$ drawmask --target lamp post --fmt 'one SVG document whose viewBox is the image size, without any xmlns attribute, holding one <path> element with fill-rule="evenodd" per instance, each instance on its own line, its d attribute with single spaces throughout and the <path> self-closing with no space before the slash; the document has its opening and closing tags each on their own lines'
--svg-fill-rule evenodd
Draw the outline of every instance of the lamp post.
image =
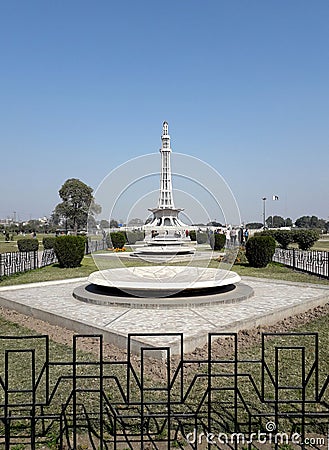
<svg viewBox="0 0 329 450">
<path fill-rule="evenodd" d="M 265 231 L 266 223 L 266 202 L 267 198 L 265 197 L 262 198 L 263 202 L 263 227 Z"/>
</svg>

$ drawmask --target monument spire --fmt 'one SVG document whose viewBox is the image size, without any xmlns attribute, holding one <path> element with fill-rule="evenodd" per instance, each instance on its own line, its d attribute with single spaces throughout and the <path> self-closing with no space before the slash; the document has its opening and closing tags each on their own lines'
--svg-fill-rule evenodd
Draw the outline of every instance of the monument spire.
<svg viewBox="0 0 329 450">
<path fill-rule="evenodd" d="M 173 196 L 172 191 L 171 171 L 170 158 L 171 151 L 170 144 L 170 136 L 168 132 L 168 123 L 165 121 L 163 124 L 161 139 L 162 141 L 162 146 L 160 150 L 161 156 L 161 166 L 160 187 L 160 191 L 158 204 L 158 208 L 163 209 L 169 209 L 174 208 Z"/>
<path fill-rule="evenodd" d="M 162 146 L 160 150 L 161 158 L 160 190 L 157 208 L 148 209 L 153 213 L 153 217 L 148 226 L 156 229 L 154 231 L 161 229 L 165 229 L 169 226 L 169 229 L 186 229 L 187 225 L 182 222 L 177 215 L 184 209 L 175 208 L 173 198 L 173 194 L 171 172 L 171 166 L 170 159 L 172 151 L 170 147 L 170 136 L 168 130 L 168 123 L 163 121 L 162 133 L 161 138 L 162 142 Z"/>
</svg>

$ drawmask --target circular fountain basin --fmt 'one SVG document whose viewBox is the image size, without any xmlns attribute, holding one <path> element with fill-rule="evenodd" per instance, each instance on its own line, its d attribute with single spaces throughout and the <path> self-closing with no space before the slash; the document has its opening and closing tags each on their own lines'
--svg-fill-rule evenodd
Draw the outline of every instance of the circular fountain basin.
<svg viewBox="0 0 329 450">
<path fill-rule="evenodd" d="M 150 239 L 145 239 L 145 241 L 144 241 L 147 245 L 154 246 L 161 245 L 159 246 L 176 245 L 183 245 L 190 241 L 185 240 L 185 241 L 181 238 L 177 238 L 172 236 L 166 237 L 167 236 L 163 236 L 161 237 L 157 237 Z"/>
<path fill-rule="evenodd" d="M 88 279 L 89 285 L 81 286 L 74 291 L 74 297 L 80 300 L 97 304 L 141 308 L 176 308 L 198 306 L 203 306 L 215 303 L 230 303 L 244 300 L 253 295 L 253 291 L 249 286 L 239 283 L 241 279 L 239 275 L 234 272 L 217 269 L 177 266 L 151 266 L 147 267 L 136 267 L 109 269 L 92 273 Z"/>
<path fill-rule="evenodd" d="M 173 245 L 163 246 L 158 245 L 156 246 L 148 246 L 140 247 L 136 248 L 132 255 L 132 256 L 149 255 L 159 256 L 160 257 L 166 255 L 172 255 L 172 256 L 184 254 L 195 254 L 195 248 L 188 246 Z"/>
<path fill-rule="evenodd" d="M 161 291 L 171 291 L 175 292 L 180 291 L 210 288 L 229 285 L 241 281 L 240 276 L 234 272 L 218 269 L 214 269 L 198 267 L 170 266 L 152 266 L 148 267 L 128 267 L 98 271 L 91 274 L 88 279 L 89 282 L 97 285 L 116 288 L 122 290 L 136 291 L 136 293 L 141 290 L 143 291 L 147 290 L 154 293 Z"/>
</svg>

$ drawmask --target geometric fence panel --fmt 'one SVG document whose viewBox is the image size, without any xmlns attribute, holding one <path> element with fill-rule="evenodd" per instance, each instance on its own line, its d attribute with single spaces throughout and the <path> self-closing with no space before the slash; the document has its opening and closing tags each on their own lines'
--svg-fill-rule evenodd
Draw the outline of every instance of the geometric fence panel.
<svg viewBox="0 0 329 450">
<path fill-rule="evenodd" d="M 297 249 L 286 249 L 276 248 L 275 253 L 273 257 L 273 261 L 281 263 L 294 269 L 317 275 L 317 276 L 325 278 L 329 278 L 329 252 L 325 251 L 305 251 Z"/>
<path fill-rule="evenodd" d="M 179 357 L 170 355 L 170 347 L 164 344 L 155 348 L 146 344 L 139 351 L 139 355 L 132 355 L 134 335 L 128 335 L 127 356 L 119 361 L 107 361 L 103 355 L 103 335 L 74 335 L 72 351 L 66 361 L 59 361 L 51 352 L 51 344 L 47 336 L 0 336 L 0 436 L 2 448 L 8 449 L 29 448 L 92 449 L 203 449 L 311 448 L 328 449 L 329 405 L 329 377 L 319 359 L 320 347 L 317 333 L 264 333 L 260 344 L 249 351 L 239 351 L 238 335 L 234 333 L 215 333 L 208 336 L 208 352 L 205 357 L 185 358 L 183 351 L 183 335 L 179 334 L 181 341 L 181 353 Z M 80 339 L 97 341 L 97 354 L 84 353 L 78 350 Z M 143 336 L 163 336 L 163 342 L 168 342 L 171 334 L 155 335 L 151 333 Z M 224 342 L 227 353 L 216 351 Z M 156 383 L 152 377 L 152 372 L 157 374 Z"/>
</svg>

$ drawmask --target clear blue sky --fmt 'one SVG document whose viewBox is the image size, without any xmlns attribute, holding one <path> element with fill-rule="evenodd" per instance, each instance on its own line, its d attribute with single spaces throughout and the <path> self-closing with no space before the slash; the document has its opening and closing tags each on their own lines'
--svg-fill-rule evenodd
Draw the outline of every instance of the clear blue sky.
<svg viewBox="0 0 329 450">
<path fill-rule="evenodd" d="M 279 195 L 280 201 L 267 200 L 268 215 L 277 214 L 295 219 L 302 215 L 316 215 L 328 220 L 329 110 L 329 2 L 302 0 L 171 0 L 167 1 L 145 0 L 108 1 L 64 0 L 3 0 L 0 4 L 0 106 L 1 192 L 0 217 L 12 216 L 14 210 L 21 219 L 49 215 L 59 201 L 58 190 L 66 179 L 76 177 L 95 189 L 108 172 L 131 158 L 159 150 L 162 121 L 169 121 L 173 150 L 200 158 L 214 167 L 225 179 L 234 192 L 244 221 L 262 221 L 262 196 Z"/>
</svg>

